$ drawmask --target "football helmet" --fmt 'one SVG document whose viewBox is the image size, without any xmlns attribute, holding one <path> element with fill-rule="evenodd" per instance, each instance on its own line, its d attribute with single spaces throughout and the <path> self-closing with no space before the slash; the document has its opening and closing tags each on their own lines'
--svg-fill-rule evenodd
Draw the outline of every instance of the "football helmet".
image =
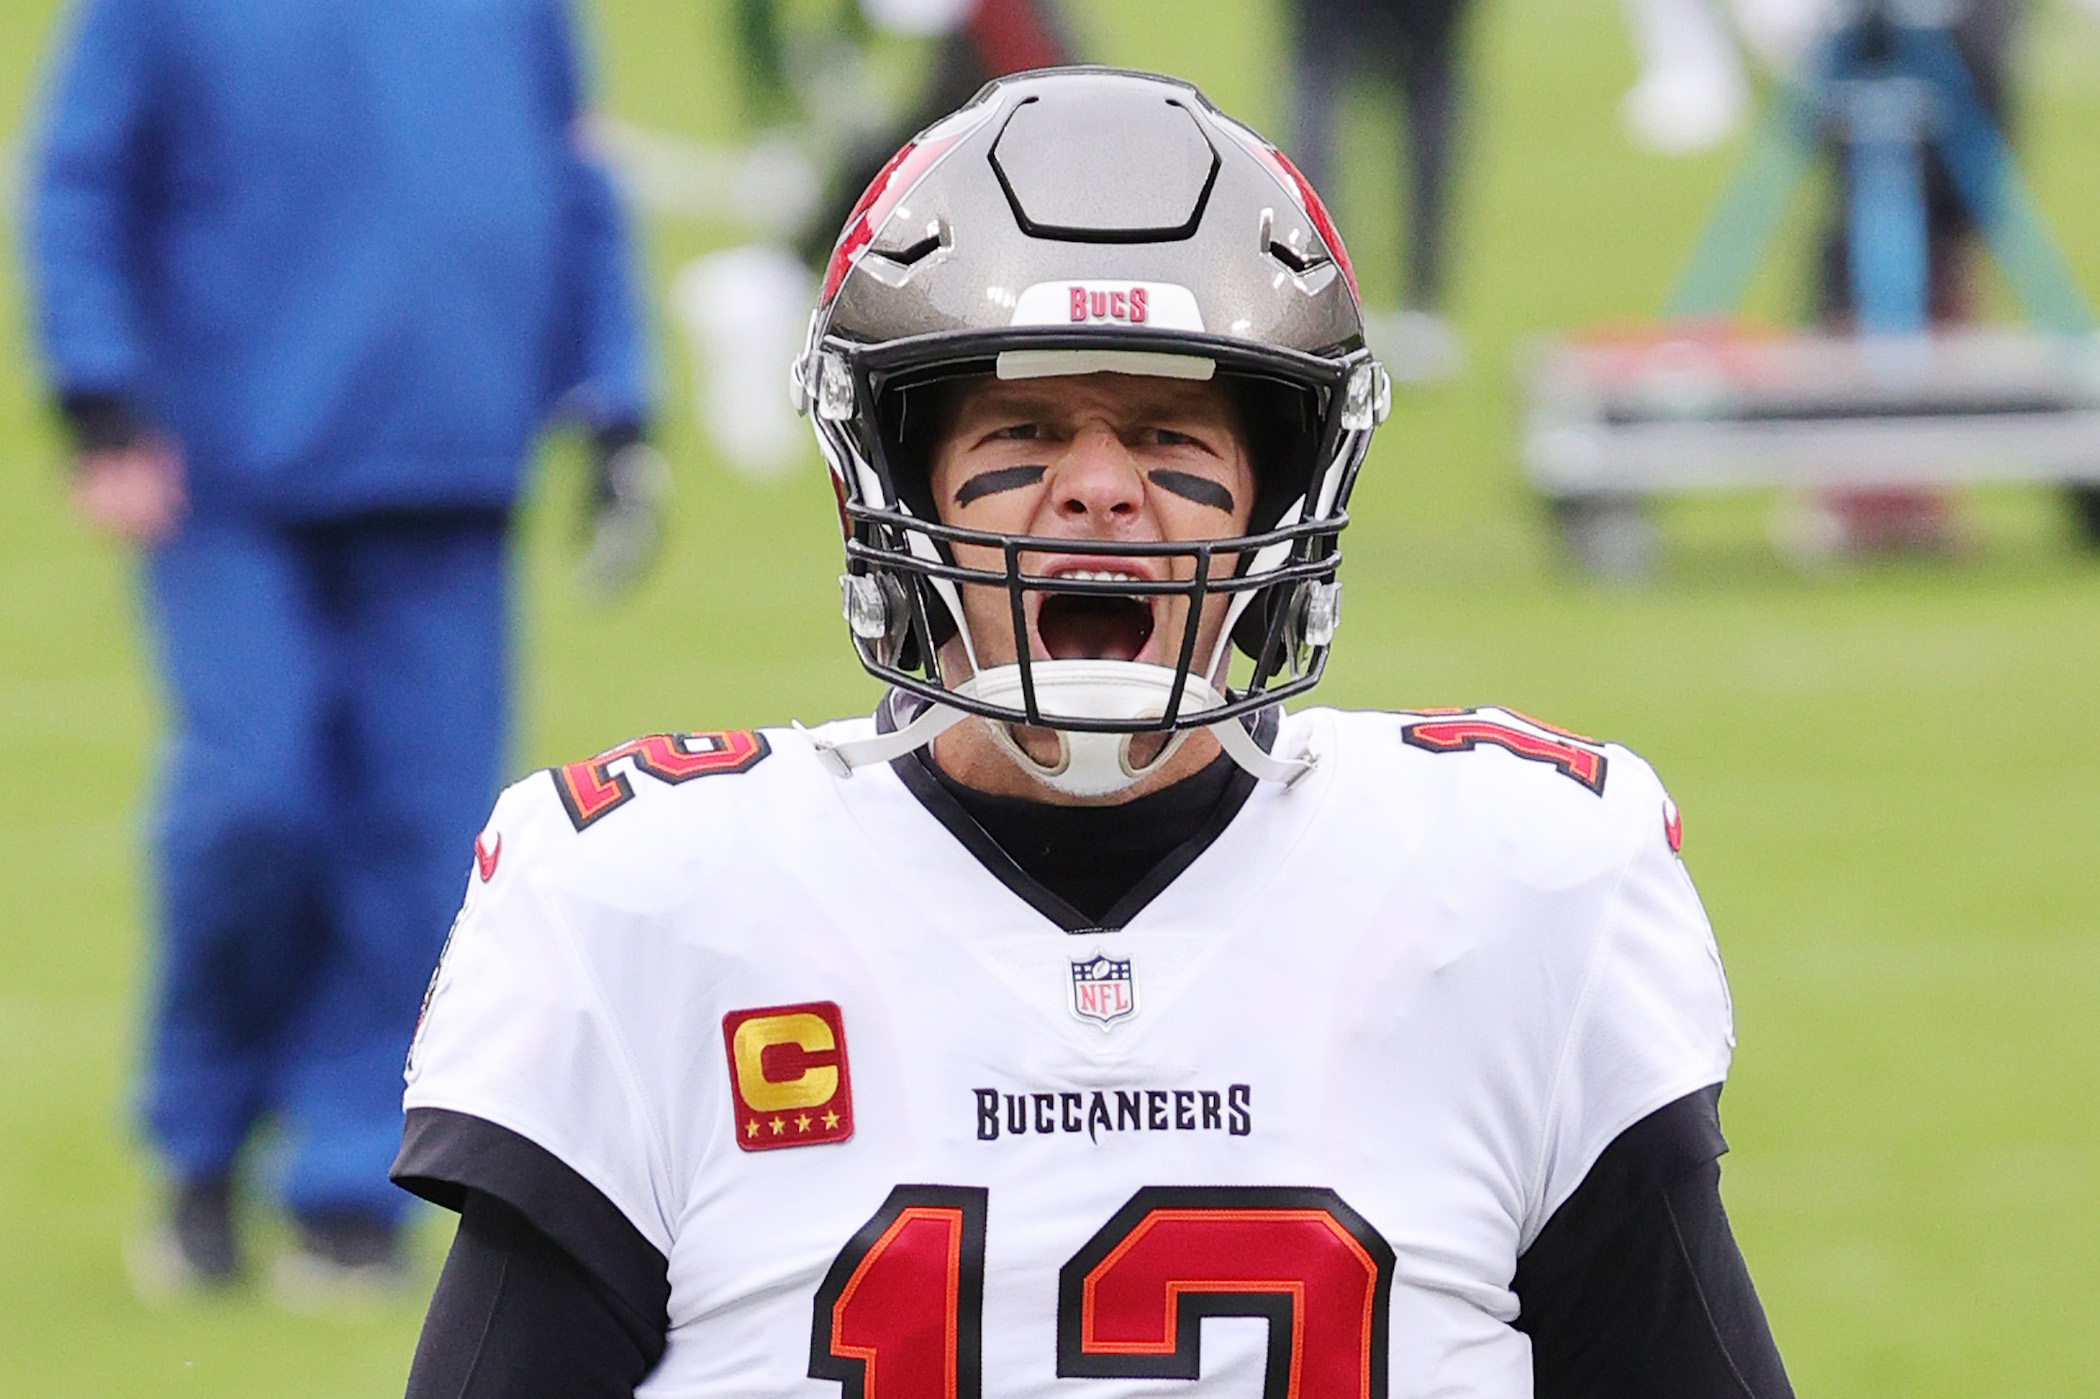
<svg viewBox="0 0 2100 1399">
<path fill-rule="evenodd" d="M 968 715 L 984 717 L 1024 767 L 1049 786 L 1079 797 L 1107 796 L 1137 781 L 1194 729 L 1210 728 L 1239 763 L 1261 777 L 1292 780 L 1304 763 L 1272 757 L 1251 739 L 1241 717 L 1307 690 L 1319 680 L 1339 615 L 1338 534 L 1372 431 L 1390 409 L 1389 379 L 1365 346 L 1359 298 L 1345 250 L 1320 200 L 1283 154 L 1178 79 L 1101 68 L 1062 68 L 1002 78 L 897 153 L 863 195 L 834 248 L 790 393 L 812 422 L 836 492 L 845 541 L 844 616 L 867 671 L 927 703 L 902 730 L 829 750 L 839 771 L 904 754 Z M 1106 372 L 1221 381 L 1235 403 L 1256 468 L 1256 503 L 1246 534 L 1193 542 L 1123 542 L 990 533 L 943 524 L 928 488 L 931 389 L 965 375 L 1013 379 Z M 1018 634 L 1029 610 L 1180 593 L 1180 635 L 1167 638 L 1174 664 L 1033 654 L 1027 634 L 1013 637 L 1014 662 L 983 666 L 959 594 L 971 585 L 1004 590 Z M 1073 555 L 1167 559 L 1168 580 L 1057 574 L 1045 561 Z M 1010 724 L 1052 730 L 1060 741 L 1059 762 L 1039 763 L 1011 740 Z M 1156 758 L 1133 764 L 1130 738 L 1149 731 L 1170 736 Z M 1223 596 L 1224 624 L 1197 655 L 1208 599 Z M 959 636 L 969 674 L 944 674 L 941 647 Z M 1233 642 L 1245 655 L 1243 684 L 1220 684 Z M 1001 560 L 1001 567 L 964 566 L 963 548 Z"/>
</svg>

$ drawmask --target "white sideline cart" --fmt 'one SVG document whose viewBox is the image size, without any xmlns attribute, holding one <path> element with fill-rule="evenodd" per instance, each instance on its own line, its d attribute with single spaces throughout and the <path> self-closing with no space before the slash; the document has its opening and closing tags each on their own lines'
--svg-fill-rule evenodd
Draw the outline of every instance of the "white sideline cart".
<svg viewBox="0 0 2100 1399">
<path fill-rule="evenodd" d="M 1763 487 L 1918 487 L 2001 481 L 2056 482 L 2100 486 L 2100 336 L 1982 328 L 1903 338 L 1738 334 L 1694 326 L 1678 332 L 1541 340 L 1528 348 L 1522 452 L 1525 473 L 1551 504 L 1565 542 L 1579 564 L 1598 573 L 1638 576 L 1651 562 L 1655 537 L 1640 508 L 1649 497 Z"/>
</svg>

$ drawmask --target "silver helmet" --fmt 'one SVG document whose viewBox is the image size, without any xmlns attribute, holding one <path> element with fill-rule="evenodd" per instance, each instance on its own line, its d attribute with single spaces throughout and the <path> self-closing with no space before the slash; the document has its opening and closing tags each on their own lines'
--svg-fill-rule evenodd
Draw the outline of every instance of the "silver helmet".
<svg viewBox="0 0 2100 1399">
<path fill-rule="evenodd" d="M 1043 782 L 1079 796 L 1104 795 L 1136 781 L 1179 742 L 1139 769 L 1129 760 L 1131 735 L 1208 728 L 1257 776 L 1287 777 L 1298 771 L 1252 744 L 1240 717 L 1311 688 L 1322 672 L 1339 611 L 1337 533 L 1372 431 L 1390 408 L 1389 380 L 1365 347 L 1360 304 L 1345 250 L 1316 194 L 1281 152 L 1177 79 L 1106 68 L 1063 68 L 1002 78 L 898 152 L 864 193 L 837 242 L 790 391 L 813 425 L 832 478 L 846 540 L 845 616 L 866 670 L 929 704 L 903 732 L 841 751 L 840 768 L 898 755 L 966 715 L 1057 732 L 1064 759 L 1050 768 L 1009 747 Z M 1241 411 L 1258 480 L 1247 534 L 1197 542 L 1110 542 L 989 533 L 941 524 L 928 485 L 925 390 L 961 376 L 1035 377 L 1103 372 L 1222 380 Z M 1024 600 L 1181 593 L 1188 601 L 1173 664 L 1032 657 L 1027 636 L 1014 637 L 1015 662 L 982 667 L 958 595 L 966 584 L 1004 589 L 1018 627 Z M 1023 556 L 1162 556 L 1190 563 L 1190 577 L 1147 581 L 1023 573 Z M 1196 655 L 1206 596 L 1230 597 L 1210 655 Z M 1216 687 L 1230 641 L 1249 658 L 1244 684 Z M 971 674 L 943 675 L 941 645 L 959 635 Z M 956 547 L 994 549 L 1003 567 L 964 567 Z"/>
</svg>

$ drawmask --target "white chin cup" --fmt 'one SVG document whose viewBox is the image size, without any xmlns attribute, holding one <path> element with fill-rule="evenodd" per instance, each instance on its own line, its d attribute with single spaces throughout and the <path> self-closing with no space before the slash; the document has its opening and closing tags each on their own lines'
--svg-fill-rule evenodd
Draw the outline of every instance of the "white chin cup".
<svg viewBox="0 0 2100 1399">
<path fill-rule="evenodd" d="M 1104 797 L 1123 791 L 1160 766 L 1188 736 L 1189 726 L 1168 734 L 1159 754 L 1141 768 L 1130 764 L 1130 744 L 1137 734 L 1071 731 L 1056 727 L 1060 719 L 1128 722 L 1164 716 L 1178 672 L 1172 668 L 1138 662 L 1099 660 L 1043 660 L 1030 664 L 1038 713 L 1060 743 L 1060 758 L 1053 768 L 1039 763 L 1014 740 L 1005 722 L 985 720 L 995 738 L 1030 775 L 1059 793 L 1080 798 Z M 1019 664 L 989 667 L 956 687 L 959 694 L 1006 708 L 1026 709 Z M 1225 700 L 1204 680 L 1191 675 L 1185 684 L 1180 719 L 1224 706 Z"/>
</svg>

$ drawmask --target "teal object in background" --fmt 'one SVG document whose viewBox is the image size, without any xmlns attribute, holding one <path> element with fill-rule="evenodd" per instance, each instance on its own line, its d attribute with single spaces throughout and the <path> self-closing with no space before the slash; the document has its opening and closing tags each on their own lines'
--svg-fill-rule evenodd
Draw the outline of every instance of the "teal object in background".
<svg viewBox="0 0 2100 1399">
<path fill-rule="evenodd" d="M 2019 174 L 2003 137 L 1984 110 L 1965 66 L 1944 27 L 1903 24 L 1872 13 L 1823 41 L 1803 65 L 1802 78 L 1781 83 L 1664 307 L 1666 319 L 1720 320 L 1736 312 L 1825 131 L 1840 131 L 1851 164 L 1850 275 L 1860 330 L 1872 334 L 1916 334 L 1926 330 L 1926 214 L 1923 172 L 1927 150 L 1937 150 L 2028 320 L 2038 329 L 2072 336 L 2094 331 L 2096 320 Z"/>
</svg>

